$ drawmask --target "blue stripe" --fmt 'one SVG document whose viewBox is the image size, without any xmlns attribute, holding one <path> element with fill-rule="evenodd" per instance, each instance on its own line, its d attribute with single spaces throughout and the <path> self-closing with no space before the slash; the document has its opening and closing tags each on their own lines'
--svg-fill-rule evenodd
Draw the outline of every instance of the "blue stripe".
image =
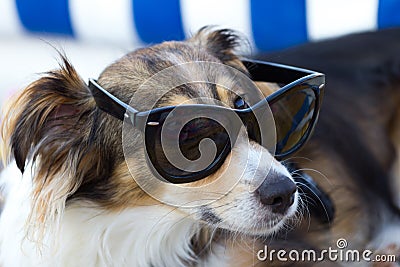
<svg viewBox="0 0 400 267">
<path fill-rule="evenodd" d="M 382 28 L 394 26 L 400 26 L 400 1 L 398 0 L 381 0 L 379 1 L 378 10 L 378 28 Z"/>
<path fill-rule="evenodd" d="M 185 38 L 181 17 L 180 4 L 179 0 L 133 0 L 133 8 L 134 20 L 138 34 L 142 40 L 147 43 L 158 43 L 167 40 L 181 40 Z"/>
<path fill-rule="evenodd" d="M 69 35 L 73 35 L 73 33 L 68 6 L 68 0 L 16 0 L 16 5 L 18 12 L 19 17 L 22 24 L 28 31 L 35 32 L 41 32 L 63 34 Z"/>
<path fill-rule="evenodd" d="M 253 36 L 257 48 L 264 51 L 268 51 L 280 49 L 303 43 L 307 41 L 306 6 L 305 0 L 251 0 L 251 17 Z"/>
</svg>

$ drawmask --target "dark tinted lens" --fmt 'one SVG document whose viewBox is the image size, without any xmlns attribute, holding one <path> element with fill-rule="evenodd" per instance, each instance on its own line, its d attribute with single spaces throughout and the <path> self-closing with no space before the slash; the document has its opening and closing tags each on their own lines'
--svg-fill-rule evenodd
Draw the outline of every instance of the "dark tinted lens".
<svg viewBox="0 0 400 267">
<path fill-rule="evenodd" d="M 209 139 L 215 144 L 217 151 L 217 155 L 221 154 L 221 152 L 229 141 L 229 137 L 227 131 L 219 123 L 214 120 L 206 118 L 197 118 L 188 122 L 183 128 L 179 134 L 179 146 L 184 156 L 188 159 L 193 161 L 198 159 L 201 155 L 199 148 L 201 140 Z"/>
<path fill-rule="evenodd" d="M 159 174 L 173 182 L 180 182 L 178 181 L 172 181 L 171 176 L 175 179 L 186 179 L 190 176 L 195 180 L 203 178 L 201 174 L 203 170 L 207 169 L 216 162 L 217 158 L 221 157 L 230 147 L 230 140 L 227 132 L 223 126 L 215 120 L 208 118 L 201 117 L 192 119 L 187 119 L 188 115 L 183 112 L 179 112 L 178 116 L 164 120 L 170 114 L 166 113 L 164 116 L 160 116 L 157 120 L 161 123 L 156 126 L 150 126 L 146 127 L 146 146 L 148 154 L 152 164 Z M 171 163 L 171 159 L 180 165 Z M 186 160 L 178 160 L 183 157 Z M 197 178 L 192 177 L 197 176 Z"/>
<path fill-rule="evenodd" d="M 305 138 L 309 131 L 315 110 L 316 102 L 316 96 L 314 92 L 311 88 L 307 87 L 305 88 L 295 88 L 270 105 L 275 121 L 277 136 L 276 155 L 284 154 L 296 147 Z"/>
</svg>

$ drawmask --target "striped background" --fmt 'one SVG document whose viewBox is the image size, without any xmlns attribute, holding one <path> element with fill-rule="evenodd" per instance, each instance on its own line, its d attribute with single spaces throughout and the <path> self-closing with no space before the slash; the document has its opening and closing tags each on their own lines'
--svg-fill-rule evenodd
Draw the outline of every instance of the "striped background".
<svg viewBox="0 0 400 267">
<path fill-rule="evenodd" d="M 211 24 L 235 29 L 244 33 L 254 47 L 259 50 L 268 51 L 279 49 L 312 40 L 317 40 L 359 31 L 372 30 L 396 25 L 400 25 L 400 0 L 394 0 L 33 0 L 0 0 L 0 37 L 29 33 L 52 34 L 67 36 L 77 39 L 122 45 L 137 46 L 174 39 L 179 40 L 185 38 L 202 26 Z"/>
<path fill-rule="evenodd" d="M 345 34 L 400 25 L 400 0 L 0 0 L 0 106 L 10 96 L 37 78 L 39 73 L 57 68 L 57 54 L 52 46 L 64 51 L 83 79 L 91 77 L 96 78 L 106 66 L 129 51 L 144 45 L 172 39 L 184 39 L 204 25 L 217 25 L 234 29 L 243 33 L 250 43 L 252 50 L 248 52 L 277 50 L 310 41 L 339 36 Z"/>
</svg>

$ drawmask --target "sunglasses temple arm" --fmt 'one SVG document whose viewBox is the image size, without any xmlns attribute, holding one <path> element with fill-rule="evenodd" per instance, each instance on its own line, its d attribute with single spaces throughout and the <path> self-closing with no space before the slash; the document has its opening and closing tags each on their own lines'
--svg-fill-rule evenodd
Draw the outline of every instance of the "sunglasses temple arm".
<svg viewBox="0 0 400 267">
<path fill-rule="evenodd" d="M 93 79 L 89 79 L 89 87 L 95 100 L 98 107 L 103 111 L 117 118 L 118 119 L 123 121 L 125 117 L 128 117 L 133 123 L 135 115 L 140 111 L 138 111 L 125 103 L 107 91 L 103 88 Z"/>
</svg>

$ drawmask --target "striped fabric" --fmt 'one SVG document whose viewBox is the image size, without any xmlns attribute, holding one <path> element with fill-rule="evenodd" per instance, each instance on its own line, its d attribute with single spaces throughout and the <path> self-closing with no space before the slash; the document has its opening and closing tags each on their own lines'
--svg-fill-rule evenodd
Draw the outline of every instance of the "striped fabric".
<svg viewBox="0 0 400 267">
<path fill-rule="evenodd" d="M 64 35 L 81 40 L 89 40 L 119 44 L 140 45 L 160 42 L 166 40 L 180 40 L 190 35 L 204 25 L 215 25 L 232 28 L 244 33 L 254 48 L 264 51 L 269 51 L 284 48 L 309 41 L 338 36 L 349 33 L 395 26 L 400 26 L 400 0 L 237 0 L 34 0 L 0 0 L 0 38 L 12 34 L 22 34 L 31 33 Z"/>
</svg>

